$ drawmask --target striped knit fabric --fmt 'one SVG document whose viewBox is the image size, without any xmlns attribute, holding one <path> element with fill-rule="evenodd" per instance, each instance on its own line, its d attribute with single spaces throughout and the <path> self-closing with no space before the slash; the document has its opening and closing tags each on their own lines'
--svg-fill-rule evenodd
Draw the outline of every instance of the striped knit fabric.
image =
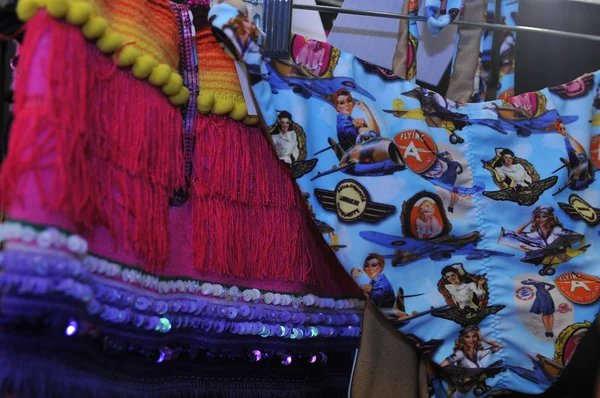
<svg viewBox="0 0 600 398">
<path fill-rule="evenodd" d="M 196 27 L 196 41 L 199 64 L 200 86 L 200 92 L 207 91 L 224 94 L 229 94 L 233 100 L 235 104 L 244 103 L 244 99 L 233 59 L 225 53 L 211 31 L 210 25 L 207 19 L 208 8 L 204 7 L 199 7 L 194 9 L 194 23 Z"/>
<path fill-rule="evenodd" d="M 175 70 L 179 70 L 179 32 L 175 15 L 166 1 L 144 0 L 86 0 L 92 4 L 95 14 L 105 18 L 109 27 L 123 36 L 125 43 L 133 43 L 132 46 L 152 56 L 160 63 L 165 63 Z"/>
</svg>

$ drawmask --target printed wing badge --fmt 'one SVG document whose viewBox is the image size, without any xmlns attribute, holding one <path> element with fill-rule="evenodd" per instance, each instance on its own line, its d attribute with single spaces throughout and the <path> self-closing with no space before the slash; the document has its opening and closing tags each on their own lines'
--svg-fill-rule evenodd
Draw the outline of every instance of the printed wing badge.
<svg viewBox="0 0 600 398">
<path fill-rule="evenodd" d="M 315 189 L 315 196 L 324 209 L 331 211 L 336 212 L 340 221 L 349 222 L 360 220 L 373 223 L 377 222 L 391 214 L 396 210 L 395 206 L 388 205 L 371 201 L 368 191 L 361 185 L 355 181 L 351 180 L 342 180 L 336 187 L 334 191 L 319 189 Z"/>
<path fill-rule="evenodd" d="M 290 165 L 287 165 L 290 170 L 293 179 L 298 179 L 312 171 L 315 167 L 319 159 L 308 159 L 310 160 L 298 161 L 294 162 Z"/>
<path fill-rule="evenodd" d="M 453 307 L 445 309 L 436 310 L 432 312 L 432 316 L 453 321 L 458 324 L 464 327 L 478 324 L 488 316 L 496 313 L 506 307 L 503 305 L 497 305 L 495 306 L 483 307 L 475 309 L 469 308 L 462 309 L 458 307 Z"/>
<path fill-rule="evenodd" d="M 565 203 L 559 202 L 558 204 L 562 210 L 566 212 L 572 219 L 577 220 L 582 220 L 592 227 L 600 223 L 600 208 L 595 208 L 590 205 L 584 200 L 575 194 L 571 194 L 569 198 L 569 203 Z"/>
<path fill-rule="evenodd" d="M 518 187 L 500 190 L 501 191 L 487 191 L 482 194 L 494 200 L 503 201 L 511 201 L 526 206 L 530 206 L 537 202 L 542 194 L 548 189 L 554 186 L 558 180 L 558 176 L 554 176 L 534 182 L 528 187 Z"/>
</svg>

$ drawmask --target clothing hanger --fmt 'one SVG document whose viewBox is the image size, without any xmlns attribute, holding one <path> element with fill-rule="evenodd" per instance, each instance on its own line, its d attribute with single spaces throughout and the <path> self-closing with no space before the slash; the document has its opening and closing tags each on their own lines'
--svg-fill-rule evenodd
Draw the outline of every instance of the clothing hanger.
<svg viewBox="0 0 600 398">
<path fill-rule="evenodd" d="M 291 23 L 292 9 L 324 12 L 329 13 L 358 15 L 363 16 L 413 20 L 419 22 L 427 22 L 427 17 L 376 11 L 368 11 L 349 9 L 333 6 L 318 6 L 298 4 L 294 4 L 292 0 L 264 0 L 264 30 L 267 35 L 264 56 L 271 58 L 285 58 L 289 57 L 291 34 Z M 472 22 L 456 20 L 450 23 L 460 26 L 468 26 L 484 28 L 492 30 L 509 30 L 519 32 L 527 32 L 574 38 L 581 40 L 587 40 L 600 42 L 600 36 L 527 26 L 512 26 L 500 24 L 477 22 Z"/>
</svg>

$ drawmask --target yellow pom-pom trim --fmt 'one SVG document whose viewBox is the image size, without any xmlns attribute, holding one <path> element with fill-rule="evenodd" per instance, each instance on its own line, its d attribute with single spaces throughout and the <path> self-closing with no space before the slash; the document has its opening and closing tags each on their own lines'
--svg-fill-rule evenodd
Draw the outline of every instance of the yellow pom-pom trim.
<svg viewBox="0 0 600 398">
<path fill-rule="evenodd" d="M 159 64 L 154 68 L 149 77 L 150 83 L 156 86 L 161 87 L 165 85 L 168 81 L 172 71 L 170 66 L 166 64 Z"/>
<path fill-rule="evenodd" d="M 187 87 L 183 86 L 178 94 L 174 96 L 170 96 L 169 99 L 172 104 L 178 106 L 183 104 L 188 100 L 190 95 L 189 90 Z"/>
<path fill-rule="evenodd" d="M 97 40 L 96 45 L 104 53 L 108 54 L 116 52 L 121 49 L 117 55 L 117 63 L 119 67 L 131 67 L 133 75 L 140 79 L 148 79 L 151 84 L 162 88 L 163 93 L 168 96 L 171 103 L 175 105 L 181 105 L 189 99 L 189 89 L 183 86 L 183 78 L 167 64 L 159 64 L 150 54 L 144 54 L 139 50 L 130 46 L 124 46 L 124 39 L 121 34 L 110 29 L 106 19 L 97 15 L 93 15 L 93 9 L 90 3 L 80 0 L 19 0 L 16 7 L 16 12 L 19 19 L 23 21 L 28 21 L 35 15 L 39 8 L 45 7 L 49 15 L 57 19 L 64 19 L 71 24 L 80 26 L 84 37 L 90 40 Z M 198 98 L 198 108 L 200 109 L 200 98 Z M 211 100 L 214 104 L 214 95 Z M 239 110 L 235 114 L 239 116 Z"/>
<path fill-rule="evenodd" d="M 110 54 L 118 50 L 123 44 L 123 38 L 119 33 L 111 31 L 112 30 L 108 29 L 101 38 L 96 43 L 98 47 L 103 53 Z"/>
<path fill-rule="evenodd" d="M 183 85 L 183 81 L 182 77 L 178 74 L 174 73 L 172 73 L 169 77 L 167 84 L 163 86 L 162 90 L 166 95 L 171 96 L 175 95 L 180 92 L 181 89 Z"/>
<path fill-rule="evenodd" d="M 38 1 L 34 0 L 20 0 L 17 4 L 16 9 L 16 13 L 18 18 L 22 21 L 27 21 L 33 17 L 41 6 Z"/>
<path fill-rule="evenodd" d="M 216 115 L 228 115 L 231 119 L 242 122 L 248 125 L 253 125 L 258 123 L 259 119 L 257 116 L 249 116 L 247 106 L 243 98 L 226 92 L 216 92 L 208 90 L 202 90 L 197 99 L 197 108 L 200 113 L 205 114 L 212 113 Z"/>
<path fill-rule="evenodd" d="M 230 113 L 234 109 L 235 103 L 231 95 L 227 93 L 221 93 L 217 92 L 215 95 L 215 103 L 212 108 L 212 113 L 219 115 L 224 115 Z"/>
<path fill-rule="evenodd" d="M 157 61 L 151 56 L 147 54 L 144 54 L 137 58 L 132 68 L 132 72 L 135 77 L 139 79 L 145 79 L 149 76 L 153 69 L 157 65 Z"/>
<path fill-rule="evenodd" d="M 78 26 L 86 23 L 89 19 L 92 13 L 92 8 L 91 4 L 86 3 L 82 1 L 74 1 L 70 3 L 69 8 L 66 15 L 66 20 L 70 23 Z"/>
<path fill-rule="evenodd" d="M 104 34 L 108 27 L 108 23 L 105 18 L 98 16 L 92 16 L 83 26 L 82 31 L 83 35 L 88 39 L 96 39 L 100 37 Z"/>
<path fill-rule="evenodd" d="M 63 18 L 67 13 L 68 9 L 68 5 L 66 0 L 47 0 L 46 9 L 49 15 L 55 18 Z"/>
<path fill-rule="evenodd" d="M 239 102 L 235 104 L 234 108 L 229 114 L 229 115 L 233 120 L 240 121 L 246 118 L 248 115 L 247 107 L 245 102 Z"/>
<path fill-rule="evenodd" d="M 197 99 L 197 108 L 200 113 L 205 114 L 210 112 L 215 102 L 215 92 L 207 90 L 202 90 L 200 94 Z"/>
<path fill-rule="evenodd" d="M 248 115 L 243 121 L 244 124 L 249 125 L 254 125 L 258 124 L 259 120 L 259 117 L 255 115 Z"/>
<path fill-rule="evenodd" d="M 117 62 L 118 66 L 123 68 L 132 66 L 136 61 L 139 56 L 141 56 L 141 52 L 135 48 L 131 46 L 124 46 L 118 54 L 118 58 Z"/>
</svg>

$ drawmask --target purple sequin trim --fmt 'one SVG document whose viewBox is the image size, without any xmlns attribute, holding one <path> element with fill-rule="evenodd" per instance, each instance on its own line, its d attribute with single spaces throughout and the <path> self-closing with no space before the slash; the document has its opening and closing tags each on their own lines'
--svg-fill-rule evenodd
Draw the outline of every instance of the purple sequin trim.
<svg viewBox="0 0 600 398">
<path fill-rule="evenodd" d="M 360 336 L 360 310 L 334 308 L 330 309 L 302 307 L 296 309 L 292 307 L 280 308 L 259 302 L 234 301 L 229 298 L 197 295 L 175 292 L 168 294 L 162 294 L 132 286 L 127 283 L 92 273 L 77 260 L 66 255 L 11 249 L 0 253 L 0 265 L 4 266 L 0 279 L 0 288 L 24 294 L 44 295 L 61 294 L 86 304 L 87 312 L 111 323 L 132 325 L 138 328 L 166 333 L 173 329 L 197 328 L 206 333 L 245 335 L 251 335 L 299 340 L 304 339 L 343 337 L 350 338 Z"/>
</svg>

